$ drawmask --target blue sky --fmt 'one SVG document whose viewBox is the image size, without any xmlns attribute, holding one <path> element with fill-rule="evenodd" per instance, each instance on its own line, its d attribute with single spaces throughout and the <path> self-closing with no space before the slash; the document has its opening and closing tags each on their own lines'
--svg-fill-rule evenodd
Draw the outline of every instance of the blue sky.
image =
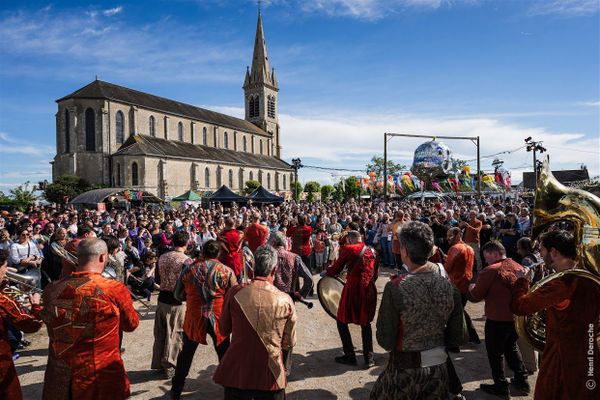
<svg viewBox="0 0 600 400">
<path fill-rule="evenodd" d="M 371 156 L 382 153 L 383 131 L 481 137 L 482 156 L 519 148 L 528 135 L 545 142 L 554 169 L 577 168 L 584 162 L 593 176 L 600 174 L 599 4 L 597 0 L 534 0 L 528 1 L 462 0 L 272 0 L 263 2 L 263 21 L 271 64 L 276 70 L 280 85 L 279 107 L 284 159 L 301 157 L 305 164 L 362 170 Z M 0 2 L 0 191 L 26 181 L 50 180 L 50 164 L 55 152 L 55 100 L 91 82 L 97 74 L 100 79 L 238 116 L 243 114 L 242 86 L 245 69 L 251 60 L 257 13 L 256 1 L 238 0 L 151 0 L 139 1 L 68 2 L 4 1 Z M 531 154 L 522 149 L 501 155 L 516 181 L 531 164 Z M 390 143 L 391 158 L 409 166 L 414 149 L 422 140 L 393 139 Z M 446 141 L 459 158 L 475 159 L 475 147 L 468 142 Z M 323 183 L 339 179 L 332 174 L 303 169 L 301 180 L 317 179 Z M 485 158 L 481 164 L 487 170 L 494 158 Z"/>
</svg>

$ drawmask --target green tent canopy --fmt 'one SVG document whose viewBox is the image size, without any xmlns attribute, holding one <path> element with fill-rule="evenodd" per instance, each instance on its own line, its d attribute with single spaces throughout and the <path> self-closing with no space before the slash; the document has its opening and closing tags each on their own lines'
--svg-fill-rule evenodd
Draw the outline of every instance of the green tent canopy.
<svg viewBox="0 0 600 400">
<path fill-rule="evenodd" d="M 188 191 L 178 196 L 171 199 L 171 201 L 180 201 L 178 202 L 185 201 L 201 201 L 202 198 L 201 195 L 191 190 Z"/>
</svg>

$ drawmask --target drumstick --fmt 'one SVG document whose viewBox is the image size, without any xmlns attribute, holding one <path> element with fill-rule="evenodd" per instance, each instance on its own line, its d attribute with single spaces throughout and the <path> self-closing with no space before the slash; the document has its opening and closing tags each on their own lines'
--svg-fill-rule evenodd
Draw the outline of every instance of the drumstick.
<svg viewBox="0 0 600 400">
<path fill-rule="evenodd" d="M 305 300 L 304 299 L 300 297 L 301 298 L 297 298 L 297 301 L 305 305 L 308 309 L 312 309 L 313 307 L 313 303 Z"/>
</svg>

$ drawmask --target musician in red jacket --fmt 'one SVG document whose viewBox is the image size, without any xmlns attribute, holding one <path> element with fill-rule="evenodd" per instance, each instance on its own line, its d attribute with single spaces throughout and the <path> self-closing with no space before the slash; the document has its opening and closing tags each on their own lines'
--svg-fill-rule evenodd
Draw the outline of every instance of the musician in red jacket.
<svg viewBox="0 0 600 400">
<path fill-rule="evenodd" d="M 235 221 L 231 218 L 227 218 L 225 222 L 225 228 L 218 236 L 218 240 L 224 244 L 224 251 L 222 251 L 220 256 L 219 261 L 231 268 L 234 272 L 238 281 L 240 283 L 243 270 L 242 250 L 243 240 L 243 233 L 235 228 Z"/>
<path fill-rule="evenodd" d="M 290 227 L 287 231 L 287 236 L 291 238 L 292 242 L 292 252 L 300 255 L 305 265 L 310 267 L 310 262 L 311 246 L 310 241 L 312 233 L 312 228 L 307 223 L 307 216 L 303 214 L 298 216 L 298 224 Z"/>
<path fill-rule="evenodd" d="M 373 347 L 371 323 L 375 314 L 377 295 L 375 284 L 377 273 L 375 266 L 376 255 L 374 250 L 361 241 L 361 236 L 359 231 L 348 231 L 346 238 L 347 244 L 341 248 L 339 259 L 325 272 L 329 276 L 337 276 L 345 266 L 348 270 L 347 280 L 341 295 L 337 316 L 337 326 L 343 345 L 344 355 L 335 358 L 336 362 L 349 365 L 357 365 L 356 357 L 348 324 L 353 323 L 361 326 L 364 359 L 366 368 L 374 366 L 373 355 Z"/>
<path fill-rule="evenodd" d="M 19 381 L 17 376 L 12 357 L 12 352 L 8 338 L 8 333 L 6 323 L 9 322 L 18 329 L 28 333 L 32 333 L 37 331 L 41 328 L 42 324 L 39 314 L 41 311 L 39 294 L 33 294 L 29 296 L 30 301 L 32 305 L 31 312 L 25 311 L 22 306 L 13 299 L 4 293 L 0 293 L 0 399 L 20 400 L 23 398 Z M 0 281 L 2 281 L 8 269 L 8 253 L 5 251 L 0 251 Z"/>
</svg>

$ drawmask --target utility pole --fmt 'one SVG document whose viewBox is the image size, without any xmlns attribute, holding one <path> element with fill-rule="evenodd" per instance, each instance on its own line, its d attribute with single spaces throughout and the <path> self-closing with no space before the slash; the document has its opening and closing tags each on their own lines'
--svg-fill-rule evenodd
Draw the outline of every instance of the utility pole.
<svg viewBox="0 0 600 400">
<path fill-rule="evenodd" d="M 295 171 L 295 200 L 299 202 L 298 183 L 298 169 L 302 167 L 301 160 L 302 159 L 296 158 L 292 160 L 292 164 L 293 168 Z"/>
<path fill-rule="evenodd" d="M 534 187 L 538 186 L 537 185 L 538 179 L 538 169 L 537 152 L 543 153 L 547 150 L 542 145 L 543 141 L 536 141 L 532 140 L 532 137 L 525 138 L 526 148 L 528 152 L 533 152 L 533 163 L 534 183 Z"/>
<path fill-rule="evenodd" d="M 385 207 L 387 207 L 387 189 L 388 191 L 387 184 L 387 133 L 384 133 L 384 159 L 383 174 L 383 178 L 384 196 L 383 198 Z M 376 181 L 375 184 L 376 186 Z"/>
</svg>

